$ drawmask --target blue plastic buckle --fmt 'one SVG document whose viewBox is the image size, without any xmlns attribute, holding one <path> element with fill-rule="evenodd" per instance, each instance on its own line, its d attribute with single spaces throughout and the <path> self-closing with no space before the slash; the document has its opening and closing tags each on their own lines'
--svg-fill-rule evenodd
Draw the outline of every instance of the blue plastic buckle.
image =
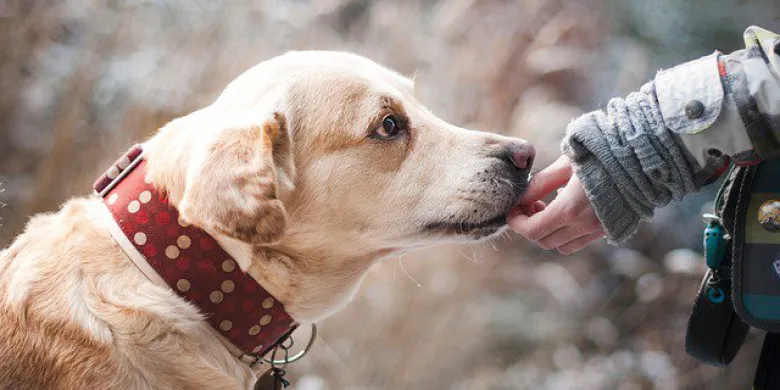
<svg viewBox="0 0 780 390">
<path fill-rule="evenodd" d="M 713 270 L 722 267 L 726 252 L 727 240 L 727 234 L 721 222 L 721 218 L 714 214 L 707 213 L 702 216 L 707 225 L 704 230 L 703 244 L 704 248 L 706 262 L 707 266 Z"/>
</svg>

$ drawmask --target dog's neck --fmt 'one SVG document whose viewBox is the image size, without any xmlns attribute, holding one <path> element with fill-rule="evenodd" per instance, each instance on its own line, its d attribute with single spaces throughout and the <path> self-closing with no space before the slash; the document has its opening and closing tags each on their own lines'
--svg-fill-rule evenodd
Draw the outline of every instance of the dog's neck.
<svg viewBox="0 0 780 390">
<path fill-rule="evenodd" d="M 288 226 L 287 233 L 279 243 L 268 246 L 255 246 L 202 227 L 208 233 L 217 240 L 221 247 L 237 261 L 241 268 L 257 281 L 261 286 L 284 304 L 285 309 L 298 323 L 303 324 L 314 322 L 338 311 L 349 301 L 371 265 L 381 258 L 394 252 L 388 249 L 376 250 L 362 249 L 351 252 L 331 252 L 335 246 L 311 247 L 311 242 L 319 242 L 318 238 L 306 237 L 306 233 L 299 233 L 293 221 L 293 226 Z M 162 132 L 146 142 L 144 148 L 149 164 L 149 175 L 156 188 L 166 192 L 172 205 L 177 208 L 183 193 L 186 171 L 180 167 L 186 167 L 191 161 L 192 140 L 185 138 L 173 138 L 173 134 Z"/>
<path fill-rule="evenodd" d="M 320 251 L 307 251 L 307 253 L 295 253 L 282 243 L 274 246 L 253 246 L 212 232 L 225 251 L 235 258 L 239 265 L 263 287 L 284 304 L 287 312 L 298 322 L 303 324 L 315 322 L 340 310 L 346 305 L 354 294 L 367 272 L 368 268 L 378 260 L 390 254 L 393 250 L 381 250 L 368 253 L 360 253 L 335 255 Z"/>
</svg>

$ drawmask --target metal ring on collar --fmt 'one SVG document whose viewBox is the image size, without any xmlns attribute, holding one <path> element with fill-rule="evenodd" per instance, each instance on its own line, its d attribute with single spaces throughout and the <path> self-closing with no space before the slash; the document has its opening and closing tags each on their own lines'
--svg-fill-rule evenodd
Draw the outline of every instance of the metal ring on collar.
<svg viewBox="0 0 780 390">
<path fill-rule="evenodd" d="M 317 335 L 317 328 L 316 324 L 312 323 L 311 326 L 311 333 L 310 338 L 303 350 L 292 356 L 288 358 L 284 359 L 277 359 L 275 360 L 267 358 L 263 358 L 264 361 L 272 365 L 283 365 L 291 363 L 296 361 L 300 359 L 306 355 L 309 351 L 313 345 Z"/>
</svg>

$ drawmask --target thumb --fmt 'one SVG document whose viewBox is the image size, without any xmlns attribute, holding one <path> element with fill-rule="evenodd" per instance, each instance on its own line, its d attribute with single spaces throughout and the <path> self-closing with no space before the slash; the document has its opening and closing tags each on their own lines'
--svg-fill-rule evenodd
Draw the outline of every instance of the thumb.
<svg viewBox="0 0 780 390">
<path fill-rule="evenodd" d="M 521 204 L 530 203 L 541 199 L 550 193 L 567 183 L 572 175 L 572 166 L 570 161 L 567 156 L 562 156 L 552 164 L 539 172 L 533 176 L 525 193 L 520 200 Z"/>
</svg>

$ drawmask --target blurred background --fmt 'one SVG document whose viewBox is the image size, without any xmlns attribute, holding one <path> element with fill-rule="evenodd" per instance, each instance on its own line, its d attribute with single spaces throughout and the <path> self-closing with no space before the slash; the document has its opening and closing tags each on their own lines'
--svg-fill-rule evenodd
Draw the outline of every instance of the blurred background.
<svg viewBox="0 0 780 390">
<path fill-rule="evenodd" d="M 131 144 L 144 139 L 167 121 L 210 103 L 230 80 L 256 63 L 293 49 L 323 49 L 355 51 L 408 75 L 416 74 L 418 97 L 443 118 L 464 127 L 484 129 L 532 140 L 539 152 L 537 170 L 556 159 L 566 123 L 579 114 L 605 106 L 608 99 L 637 89 L 658 70 L 720 50 L 726 53 L 742 47 L 742 31 L 752 23 L 780 32 L 780 4 L 775 0 L 582 0 L 398 0 L 178 1 L 0 0 L 0 156 L 1 208 L 0 248 L 8 245 L 32 213 L 56 210 L 67 197 L 88 194 L 93 178 Z M 602 245 L 568 257 L 542 251 L 510 234 L 486 244 L 432 247 L 375 266 L 349 308 L 322 322 L 319 341 L 309 357 L 291 367 L 295 390 L 374 389 L 744 389 L 750 387 L 762 335 L 752 331 L 735 361 L 726 369 L 702 366 L 684 353 L 684 327 L 705 266 L 701 254 L 701 212 L 716 191 L 716 186 L 664 209 L 627 244 L 619 248 Z"/>
</svg>

